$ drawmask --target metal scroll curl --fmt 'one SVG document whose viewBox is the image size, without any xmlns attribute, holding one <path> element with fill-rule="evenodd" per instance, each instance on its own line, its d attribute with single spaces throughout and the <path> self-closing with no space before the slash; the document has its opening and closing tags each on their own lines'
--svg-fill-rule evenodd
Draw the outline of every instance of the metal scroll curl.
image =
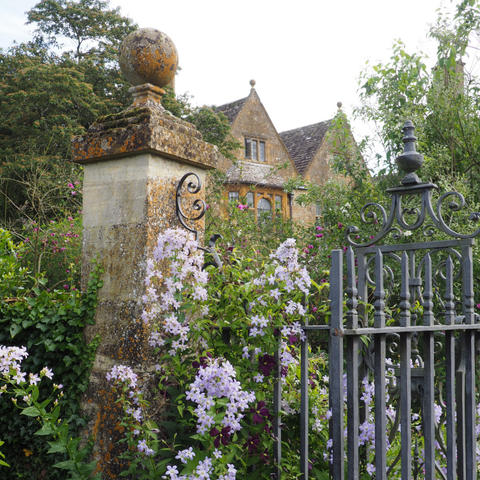
<svg viewBox="0 0 480 480">
<path fill-rule="evenodd" d="M 182 193 L 186 190 L 190 196 L 200 193 L 202 186 L 199 176 L 193 172 L 184 174 L 178 183 L 176 190 L 176 214 L 179 221 L 186 230 L 194 234 L 195 239 L 198 240 L 198 230 L 189 224 L 193 224 L 201 219 L 205 215 L 207 208 L 205 201 L 201 198 L 189 199 L 191 202 L 188 208 L 193 214 L 186 213 L 182 206 L 184 198 Z M 203 247 L 199 246 L 198 248 L 212 256 L 212 260 L 207 262 L 203 266 L 204 269 L 210 265 L 222 268 L 222 262 L 215 248 L 216 241 L 222 236 L 218 234 L 213 234 L 210 238 L 208 247 Z"/>
<path fill-rule="evenodd" d="M 442 194 L 437 201 L 435 208 L 432 204 L 432 192 L 439 187 L 431 183 L 423 183 L 415 172 L 420 168 L 423 162 L 423 157 L 420 153 L 416 152 L 414 130 L 412 121 L 406 121 L 404 127 L 404 152 L 395 159 L 399 168 L 408 174 L 401 180 L 401 185 L 387 190 L 391 197 L 391 204 L 388 216 L 385 208 L 378 203 L 372 202 L 367 203 L 361 210 L 360 214 L 361 222 L 366 225 L 379 224 L 380 232 L 370 236 L 370 240 L 362 243 L 359 228 L 355 226 L 348 227 L 346 234 L 348 243 L 355 247 L 367 247 L 376 243 L 392 232 L 394 240 L 399 240 L 401 236 L 410 236 L 412 231 L 422 228 L 424 236 L 428 238 L 433 237 L 436 231 L 458 239 L 469 239 L 480 235 L 480 227 L 471 233 L 461 233 L 452 229 L 450 220 L 454 217 L 445 219 L 442 212 L 448 208 L 451 213 L 460 212 L 465 208 L 466 204 L 465 198 L 460 192 L 452 191 Z M 474 222 L 480 222 L 480 211 L 469 214 L 468 220 Z M 417 205 L 412 207 L 412 201 Z"/>
<path fill-rule="evenodd" d="M 361 243 L 360 238 L 360 229 L 354 225 L 347 228 L 347 242 L 354 247 L 366 247 L 376 243 L 391 233 L 396 241 L 403 236 L 408 236 L 414 231 L 422 227 L 424 236 L 432 238 L 437 231 L 454 238 L 463 239 L 473 238 L 480 235 L 480 227 L 471 233 L 461 233 L 456 231 L 449 225 L 450 221 L 445 219 L 443 213 L 447 208 L 451 213 L 461 212 L 466 206 L 466 201 L 461 193 L 454 191 L 447 192 L 440 196 L 435 206 L 432 205 L 432 191 L 438 187 L 430 183 L 411 186 L 401 186 L 389 190 L 392 196 L 390 212 L 387 217 L 385 208 L 377 203 L 369 202 L 361 209 L 360 216 L 362 223 L 366 225 L 379 224 L 381 230 L 376 234 L 371 236 L 368 242 Z M 402 207 L 402 198 L 408 196 L 420 196 L 420 208 Z M 468 220 L 474 222 L 480 222 L 480 212 L 474 212 L 469 215 Z M 405 215 L 411 215 L 416 218 L 413 222 L 406 221 Z M 380 211 L 380 216 L 376 213 Z"/>
<path fill-rule="evenodd" d="M 196 240 L 198 236 L 198 230 L 188 224 L 196 222 L 202 218 L 205 214 L 207 209 L 206 202 L 202 199 L 198 198 L 194 200 L 188 208 L 193 212 L 199 212 L 197 213 L 189 214 L 182 208 L 184 187 L 189 194 L 196 194 L 201 191 L 202 185 L 199 176 L 192 172 L 188 172 L 180 180 L 177 186 L 176 193 L 176 214 L 182 226 L 187 230 L 193 233 Z"/>
<path fill-rule="evenodd" d="M 450 211 L 454 212 L 458 212 L 464 209 L 466 205 L 465 197 L 461 193 L 454 191 L 450 191 L 440 196 L 436 206 L 436 216 L 432 210 L 429 212 L 435 224 L 440 230 L 449 235 L 458 238 L 474 238 L 480 234 L 480 228 L 469 234 L 463 234 L 455 231 L 449 227 L 443 217 L 442 212 L 446 199 L 450 198 L 451 199 L 447 206 Z M 468 219 L 473 222 L 478 222 L 480 219 L 480 212 L 472 212 Z M 455 197 L 452 201 L 451 197 Z M 431 204 L 429 206 L 431 210 Z"/>
<path fill-rule="evenodd" d="M 369 202 L 363 206 L 360 212 L 360 217 L 363 224 L 370 225 L 379 225 L 381 229 L 379 233 L 378 233 L 365 244 L 360 243 L 356 241 L 359 237 L 360 229 L 356 226 L 349 226 L 346 232 L 347 240 L 351 246 L 365 246 L 373 244 L 380 240 L 393 230 L 399 230 L 396 228 L 392 228 L 394 217 L 394 210 L 391 208 L 389 215 L 381 204 L 374 202 Z"/>
</svg>

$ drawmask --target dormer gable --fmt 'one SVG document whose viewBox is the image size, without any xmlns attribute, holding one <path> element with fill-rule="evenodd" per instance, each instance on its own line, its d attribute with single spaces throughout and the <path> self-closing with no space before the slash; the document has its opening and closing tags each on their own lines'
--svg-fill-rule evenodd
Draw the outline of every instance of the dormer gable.
<svg viewBox="0 0 480 480">
<path fill-rule="evenodd" d="M 272 166 L 279 169 L 277 174 L 286 179 L 294 177 L 298 174 L 289 153 L 261 101 L 254 87 L 255 83 L 252 80 L 250 94 L 245 98 L 217 107 L 216 110 L 223 113 L 230 120 L 233 135 L 241 145 L 236 155 L 238 160 Z"/>
</svg>

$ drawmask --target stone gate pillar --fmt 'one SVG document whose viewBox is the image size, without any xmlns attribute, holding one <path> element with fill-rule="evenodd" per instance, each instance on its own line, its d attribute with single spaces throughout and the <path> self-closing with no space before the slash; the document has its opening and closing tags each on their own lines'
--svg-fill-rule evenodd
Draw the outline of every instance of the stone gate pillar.
<svg viewBox="0 0 480 480">
<path fill-rule="evenodd" d="M 148 332 L 140 319 L 147 258 L 155 245 L 158 233 L 166 228 L 180 226 L 176 216 L 176 185 L 186 172 L 195 172 L 203 183 L 206 171 L 216 166 L 218 149 L 202 140 L 201 134 L 190 124 L 171 115 L 161 106 L 162 87 L 172 83 L 177 65 L 177 54 L 174 44 L 166 35 L 154 29 L 141 29 L 129 35 L 122 44 L 120 62 L 124 75 L 134 85 L 130 90 L 134 98 L 133 104 L 126 111 L 98 118 L 85 135 L 73 138 L 73 160 L 84 165 L 82 279 L 84 288 L 95 259 L 105 268 L 94 325 L 86 328 L 87 341 L 99 334 L 101 341 L 97 351 L 84 406 L 84 410 L 90 418 L 88 433 L 94 435 L 96 453 L 105 479 L 115 478 L 119 468 L 115 452 L 119 437 L 119 419 L 114 409 L 105 376 L 114 364 L 127 364 L 146 378 L 153 369 L 149 359 Z"/>
</svg>

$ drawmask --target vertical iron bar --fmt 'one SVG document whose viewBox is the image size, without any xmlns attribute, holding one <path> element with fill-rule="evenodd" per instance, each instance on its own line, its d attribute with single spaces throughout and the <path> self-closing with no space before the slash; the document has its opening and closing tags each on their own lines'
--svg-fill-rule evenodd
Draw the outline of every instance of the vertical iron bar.
<svg viewBox="0 0 480 480">
<path fill-rule="evenodd" d="M 331 433 L 333 453 L 332 475 L 334 480 L 344 480 L 344 422 L 343 417 L 344 413 L 343 402 L 344 404 L 343 383 L 343 340 L 342 336 L 343 324 L 343 254 L 342 250 L 332 250 L 332 265 L 330 275 L 330 293 L 331 311 L 330 334 L 330 368 L 330 407 L 332 412 L 331 423 Z"/>
<path fill-rule="evenodd" d="M 411 436 L 411 368 L 410 364 L 411 358 L 411 335 L 408 333 L 402 333 L 400 340 L 400 409 L 401 419 L 401 476 L 402 480 L 412 480 Z M 401 274 L 400 313 L 400 325 L 406 327 L 410 326 L 410 310 L 409 259 L 407 253 L 403 251 L 401 266 Z"/>
<path fill-rule="evenodd" d="M 368 299 L 367 276 L 367 261 L 366 256 L 362 253 L 357 252 L 358 280 L 358 298 L 359 302 L 358 309 L 358 314 L 359 324 L 362 326 L 368 326 L 368 312 L 366 306 Z M 367 369 L 365 363 L 362 359 L 363 355 L 362 354 L 359 372 L 359 378 L 361 382 L 367 376 Z M 364 402 L 360 402 L 359 413 L 359 420 L 360 424 L 364 423 L 366 419 L 366 410 Z M 367 452 L 365 447 L 360 448 L 360 462 L 367 463 Z M 360 344 L 360 348 L 362 348 L 362 344 Z"/>
<path fill-rule="evenodd" d="M 424 375 L 423 420 L 425 459 L 425 480 L 435 480 L 435 423 L 434 400 L 434 336 L 432 332 L 424 332 Z M 424 325 L 429 326 L 434 325 L 433 304 L 432 265 L 430 253 L 427 253 L 425 257 L 424 271 L 425 279 L 423 299 L 423 321 Z"/>
<path fill-rule="evenodd" d="M 446 333 L 446 409 L 446 424 L 447 446 L 447 480 L 455 480 L 456 476 L 456 458 L 455 409 L 455 333 L 450 331 Z M 451 256 L 449 256 L 446 263 L 445 313 L 445 325 L 454 325 L 456 316 L 455 309 L 453 286 L 453 262 Z"/>
<path fill-rule="evenodd" d="M 456 406 L 457 440 L 457 474 L 458 480 L 465 480 L 466 476 L 466 469 L 465 428 L 465 353 L 463 347 L 463 343 L 459 342 L 458 345 L 461 349 L 458 355 L 460 358 L 460 362 L 455 375 Z M 463 335 L 461 339 L 463 342 Z"/>
<path fill-rule="evenodd" d="M 368 324 L 367 310 L 365 306 L 368 300 L 367 275 L 367 259 L 363 253 L 359 253 L 357 256 L 358 270 L 358 301 L 359 299 L 358 312 L 359 320 L 362 326 L 367 326 Z"/>
<path fill-rule="evenodd" d="M 476 441 L 475 428 L 476 424 L 475 379 L 475 332 L 472 331 L 464 333 L 465 339 L 465 435 L 466 469 L 466 480 L 472 480 L 476 479 Z M 475 323 L 474 304 L 473 277 L 473 258 L 471 245 L 462 247 L 463 293 L 465 324 L 471 324 Z"/>
<path fill-rule="evenodd" d="M 300 445 L 301 467 L 302 480 L 308 480 L 309 471 L 308 468 L 308 460 L 309 456 L 308 447 L 309 422 L 308 373 L 309 364 L 308 355 L 308 331 L 304 331 L 304 337 L 301 342 L 301 358 L 300 362 L 301 374 L 301 400 L 300 408 L 301 412 L 300 419 Z"/>
<path fill-rule="evenodd" d="M 346 341 L 347 371 L 347 456 L 348 465 L 347 470 L 348 476 L 348 480 L 359 480 L 359 347 L 360 338 L 357 336 L 349 336 Z M 358 328 L 358 317 L 357 308 L 358 302 L 357 295 L 355 265 L 355 258 L 353 250 L 350 246 L 346 254 L 347 266 L 347 300 L 346 304 L 348 309 L 346 316 L 348 328 Z"/>
<path fill-rule="evenodd" d="M 386 450 L 387 435 L 386 426 L 386 390 L 385 367 L 386 345 L 386 338 L 385 334 L 376 334 L 374 340 L 375 358 L 374 362 L 375 366 L 375 456 L 376 480 L 387 480 Z M 376 253 L 375 262 L 375 303 L 374 324 L 376 328 L 381 328 L 385 326 L 385 304 L 384 300 L 385 296 L 383 277 L 383 253 L 378 249 Z"/>
<path fill-rule="evenodd" d="M 280 467 L 282 454 L 281 449 L 281 401 L 282 395 L 281 372 L 280 351 L 280 347 L 278 347 L 275 356 L 276 367 L 275 370 L 274 397 L 274 412 L 273 431 L 275 440 L 274 447 L 274 458 L 275 464 L 276 480 L 280 480 L 281 476 L 281 471 Z"/>
</svg>

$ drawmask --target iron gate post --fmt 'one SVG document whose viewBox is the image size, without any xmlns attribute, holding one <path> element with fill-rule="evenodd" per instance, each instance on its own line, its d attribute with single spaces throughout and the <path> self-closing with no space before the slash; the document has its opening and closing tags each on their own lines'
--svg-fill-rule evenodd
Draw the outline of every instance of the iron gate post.
<svg viewBox="0 0 480 480">
<path fill-rule="evenodd" d="M 343 369 L 343 256 L 343 250 L 332 250 L 332 264 L 330 274 L 330 304 L 331 312 L 329 346 L 329 376 L 330 393 L 331 425 L 332 451 L 333 458 L 332 461 L 332 475 L 334 480 L 344 480 L 344 402 Z"/>
</svg>

